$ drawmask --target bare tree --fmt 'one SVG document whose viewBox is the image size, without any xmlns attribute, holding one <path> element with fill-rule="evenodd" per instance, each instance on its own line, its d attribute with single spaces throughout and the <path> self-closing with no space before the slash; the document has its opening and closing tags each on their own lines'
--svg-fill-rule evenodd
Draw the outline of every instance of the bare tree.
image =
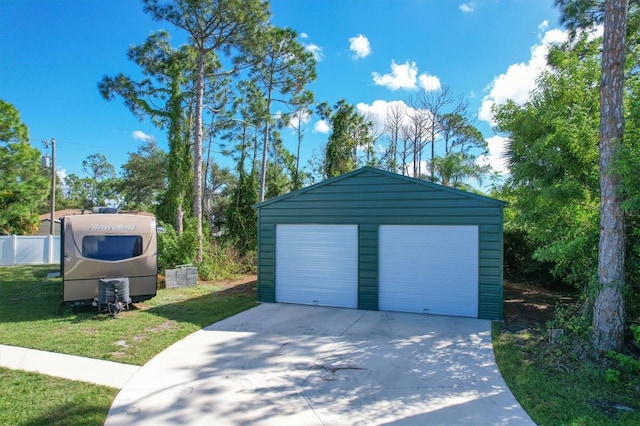
<svg viewBox="0 0 640 426">
<path fill-rule="evenodd" d="M 411 147 L 412 133 L 412 126 L 406 123 L 401 126 L 400 131 L 400 135 L 402 143 L 402 147 L 399 152 L 401 160 L 401 173 L 404 175 L 409 175 L 409 165 L 408 161 L 411 156 L 412 151 Z"/>
<path fill-rule="evenodd" d="M 403 124 L 406 118 L 407 111 L 406 104 L 399 102 L 394 102 L 387 105 L 385 131 L 389 140 L 389 146 L 386 155 L 386 161 L 387 169 L 393 172 L 397 172 L 398 166 L 397 160 L 398 152 L 398 144 L 401 138 L 401 133 Z"/>
<path fill-rule="evenodd" d="M 427 112 L 418 108 L 411 108 L 408 112 L 408 124 L 406 125 L 405 136 L 407 136 L 411 144 L 411 151 L 413 166 L 412 176 L 419 178 L 422 174 L 421 166 L 422 158 L 422 152 L 427 142 L 431 120 Z"/>
<path fill-rule="evenodd" d="M 445 113 L 458 114 L 464 115 L 467 107 L 467 103 L 464 98 L 455 96 L 449 86 L 444 85 L 441 89 L 434 91 L 421 90 L 411 104 L 414 108 L 429 112 L 429 119 L 427 129 L 427 139 L 426 143 L 430 145 L 429 175 L 432 180 L 434 177 L 435 145 L 440 136 L 441 126 L 438 118 Z"/>
<path fill-rule="evenodd" d="M 379 122 L 375 114 L 368 112 L 359 112 L 367 125 L 369 134 L 367 138 L 363 138 L 364 144 L 359 145 L 357 149 L 363 153 L 356 161 L 358 167 L 364 166 L 377 167 L 379 164 L 380 160 L 376 154 L 376 145 L 383 135 L 380 130 L 382 126 Z"/>
</svg>

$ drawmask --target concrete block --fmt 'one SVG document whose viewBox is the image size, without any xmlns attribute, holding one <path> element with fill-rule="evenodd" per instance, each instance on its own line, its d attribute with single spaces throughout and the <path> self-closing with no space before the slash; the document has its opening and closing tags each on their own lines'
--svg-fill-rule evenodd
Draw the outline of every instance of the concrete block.
<svg viewBox="0 0 640 426">
<path fill-rule="evenodd" d="M 175 269 L 165 269 L 165 282 L 166 288 L 178 288 L 189 287 L 197 285 L 197 268 L 192 266 L 181 266 Z"/>
</svg>

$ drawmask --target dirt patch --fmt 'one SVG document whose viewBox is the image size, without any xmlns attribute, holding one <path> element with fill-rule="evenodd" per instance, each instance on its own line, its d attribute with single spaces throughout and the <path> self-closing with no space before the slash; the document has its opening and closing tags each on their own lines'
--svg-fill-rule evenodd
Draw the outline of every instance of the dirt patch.
<svg viewBox="0 0 640 426">
<path fill-rule="evenodd" d="M 123 359 L 131 357 L 130 353 L 124 352 L 131 346 L 124 340 L 119 340 L 113 343 L 115 344 L 115 345 L 121 349 L 122 350 L 117 350 L 110 353 L 111 356 L 115 359 Z"/>
<path fill-rule="evenodd" d="M 565 306 L 576 302 L 577 298 L 570 293 L 546 288 L 530 284 L 520 283 L 505 281 L 504 286 L 504 310 L 505 330 L 512 332 L 516 332 L 544 326 L 547 321 L 553 319 L 556 306 L 560 305 Z"/>
<path fill-rule="evenodd" d="M 131 357 L 131 355 L 123 352 L 112 352 L 109 354 L 115 358 L 127 358 Z"/>
<path fill-rule="evenodd" d="M 145 329 L 145 332 L 157 332 L 174 329 L 178 327 L 176 321 L 172 320 L 168 320 L 154 327 L 150 327 Z"/>
<path fill-rule="evenodd" d="M 248 275 L 236 280 L 227 280 L 208 282 L 207 283 L 217 286 L 222 288 L 225 295 L 248 294 L 254 294 L 257 283 L 257 275 Z"/>
</svg>

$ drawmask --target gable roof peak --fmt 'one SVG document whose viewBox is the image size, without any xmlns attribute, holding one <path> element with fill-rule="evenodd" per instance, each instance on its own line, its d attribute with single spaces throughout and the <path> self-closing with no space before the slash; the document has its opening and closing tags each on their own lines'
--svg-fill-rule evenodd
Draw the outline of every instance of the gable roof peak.
<svg viewBox="0 0 640 426">
<path fill-rule="evenodd" d="M 475 199 L 504 207 L 507 203 L 501 200 L 478 194 L 446 186 L 412 177 L 399 174 L 369 166 L 365 166 L 360 168 L 346 173 L 303 188 L 256 204 L 251 207 L 256 208 L 260 208 L 266 206 L 284 199 L 295 197 L 324 186 L 330 185 L 353 177 L 367 173 L 372 173 L 392 179 L 399 179 L 411 184 L 419 185 L 428 188 L 453 193 L 458 195 Z"/>
</svg>

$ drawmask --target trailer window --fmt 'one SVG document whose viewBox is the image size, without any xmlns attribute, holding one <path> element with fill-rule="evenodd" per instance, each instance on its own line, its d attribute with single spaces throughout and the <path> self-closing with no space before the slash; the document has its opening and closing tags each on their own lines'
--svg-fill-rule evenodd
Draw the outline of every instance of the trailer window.
<svg viewBox="0 0 640 426">
<path fill-rule="evenodd" d="M 116 261 L 136 257 L 142 255 L 142 236 L 116 235 L 109 236 L 101 235 L 99 236 L 85 236 L 82 240 L 82 256 L 87 258 L 110 261 Z"/>
</svg>

